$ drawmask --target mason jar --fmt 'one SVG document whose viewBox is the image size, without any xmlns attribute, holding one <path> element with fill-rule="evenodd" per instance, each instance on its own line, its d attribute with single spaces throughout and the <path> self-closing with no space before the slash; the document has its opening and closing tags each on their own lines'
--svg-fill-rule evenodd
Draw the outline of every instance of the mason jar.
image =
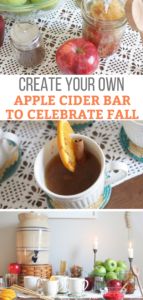
<svg viewBox="0 0 143 300">
<path fill-rule="evenodd" d="M 82 33 L 84 38 L 94 43 L 98 50 L 99 57 L 106 57 L 111 55 L 118 50 L 123 33 L 124 33 L 127 21 L 125 14 L 123 2 L 120 2 L 120 0 L 113 0 L 110 2 L 108 10 L 106 11 L 103 0 L 82 0 L 82 10 L 83 26 Z M 119 11 L 118 5 L 121 9 Z"/>
<path fill-rule="evenodd" d="M 25 67 L 33 67 L 42 63 L 43 60 L 45 55 L 45 51 L 43 42 L 41 34 L 37 25 L 29 22 L 23 22 L 19 23 L 15 23 L 12 28 L 11 31 L 10 38 L 15 58 L 19 64 L 23 65 Z"/>
<path fill-rule="evenodd" d="M 105 284 L 104 277 L 102 276 L 95 276 L 94 285 L 94 292 L 97 293 L 101 293 L 104 289 L 105 288 Z"/>
</svg>

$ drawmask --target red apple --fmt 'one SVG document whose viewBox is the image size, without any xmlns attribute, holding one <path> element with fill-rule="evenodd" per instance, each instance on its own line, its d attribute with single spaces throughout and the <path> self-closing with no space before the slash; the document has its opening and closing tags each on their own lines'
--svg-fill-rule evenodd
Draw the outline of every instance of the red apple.
<svg viewBox="0 0 143 300">
<path fill-rule="evenodd" d="M 67 74 L 77 74 L 81 75 L 86 74 L 90 74 L 94 72 L 98 66 L 99 60 L 98 52 L 97 51 L 96 46 L 92 43 L 82 38 L 78 38 L 76 39 L 72 39 L 67 41 L 59 47 L 56 53 L 56 61 L 59 68 L 62 73 Z"/>
<path fill-rule="evenodd" d="M 19 274 L 21 270 L 20 265 L 17 263 L 10 263 L 8 267 L 8 272 L 12 274 Z"/>
<path fill-rule="evenodd" d="M 119 291 L 122 287 L 122 282 L 118 280 L 114 279 L 112 280 L 107 281 L 107 286 L 109 290 L 113 290 L 113 289 L 117 291 Z"/>
</svg>

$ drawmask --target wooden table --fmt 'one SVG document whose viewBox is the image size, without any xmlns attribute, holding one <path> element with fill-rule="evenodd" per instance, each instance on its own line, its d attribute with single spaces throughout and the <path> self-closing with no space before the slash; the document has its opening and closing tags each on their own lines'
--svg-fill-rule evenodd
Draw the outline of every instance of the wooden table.
<svg viewBox="0 0 143 300">
<path fill-rule="evenodd" d="M 121 184 L 116 187 L 113 188 L 111 198 L 109 202 L 106 207 L 106 209 L 113 209 L 111 208 L 117 209 L 121 209 L 119 208 L 126 209 L 134 209 L 143 208 L 143 175 L 140 175 Z"/>
</svg>

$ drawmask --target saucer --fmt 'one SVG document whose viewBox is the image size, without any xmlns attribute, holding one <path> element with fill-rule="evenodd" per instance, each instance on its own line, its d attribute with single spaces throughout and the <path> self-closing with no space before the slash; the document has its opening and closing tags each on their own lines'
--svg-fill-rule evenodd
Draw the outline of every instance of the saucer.
<svg viewBox="0 0 143 300">
<path fill-rule="evenodd" d="M 106 186 L 105 186 L 103 194 L 102 194 L 96 203 L 94 203 L 89 207 L 85 207 L 85 209 L 103 209 L 108 203 L 110 199 L 111 195 L 112 189 L 110 185 Z M 47 200 L 49 208 L 58 209 L 64 209 L 64 206 L 59 205 L 53 201 L 53 200 L 48 197 L 47 196 Z"/>
<path fill-rule="evenodd" d="M 143 163 L 143 148 L 140 147 L 136 145 L 131 141 L 130 140 L 126 134 L 124 128 L 122 127 L 120 131 L 120 143 L 124 151 L 134 159 L 138 161 Z"/>
<path fill-rule="evenodd" d="M 72 299 L 77 299 L 85 296 L 85 293 L 82 293 L 82 295 L 75 295 L 71 293 L 68 293 L 68 296 L 74 298 Z"/>
<path fill-rule="evenodd" d="M 18 168 L 19 165 L 21 161 L 21 150 L 19 146 L 18 149 L 18 159 L 14 162 L 16 163 L 13 163 L 10 167 L 6 168 L 6 169 L 3 174 L 4 175 L 0 176 L 0 184 L 2 183 L 14 174 Z M 9 141 L 9 143 L 15 146 L 16 144 L 13 142 Z"/>
</svg>

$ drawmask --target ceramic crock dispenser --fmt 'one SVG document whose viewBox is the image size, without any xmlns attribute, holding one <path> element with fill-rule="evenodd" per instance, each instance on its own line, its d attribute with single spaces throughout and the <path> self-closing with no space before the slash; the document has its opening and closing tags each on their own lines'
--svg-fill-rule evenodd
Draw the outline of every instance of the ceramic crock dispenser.
<svg viewBox="0 0 143 300">
<path fill-rule="evenodd" d="M 23 277 L 29 275 L 38 276 L 44 278 L 49 278 L 52 273 L 52 268 L 49 262 L 49 235 L 50 233 L 48 225 L 48 218 L 44 215 L 39 213 L 32 212 L 28 213 L 20 213 L 18 216 L 19 220 L 19 224 L 17 230 L 16 240 L 16 244 L 17 262 L 21 265 L 20 284 L 23 284 Z"/>
</svg>

